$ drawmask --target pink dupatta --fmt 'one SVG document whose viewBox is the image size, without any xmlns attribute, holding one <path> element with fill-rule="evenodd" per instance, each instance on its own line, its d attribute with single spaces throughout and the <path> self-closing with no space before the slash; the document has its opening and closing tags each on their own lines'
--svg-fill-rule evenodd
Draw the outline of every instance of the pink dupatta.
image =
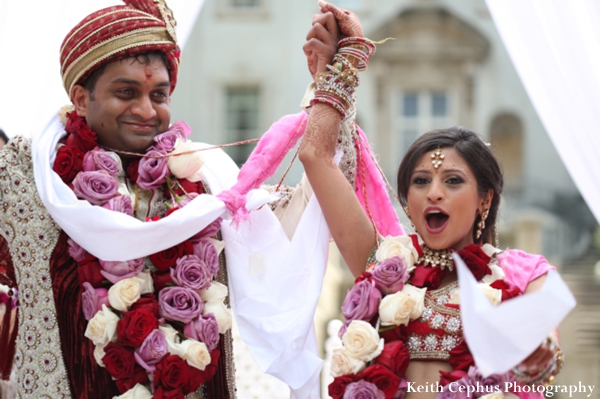
<svg viewBox="0 0 600 399">
<path fill-rule="evenodd" d="M 234 225 L 247 219 L 249 215 L 246 206 L 246 196 L 250 190 L 259 188 L 261 184 L 273 175 L 289 151 L 294 148 L 299 139 L 304 133 L 308 119 L 307 113 L 303 111 L 299 113 L 285 116 L 271 126 L 258 142 L 257 146 L 241 169 L 239 174 L 237 183 L 230 189 L 219 194 L 218 198 L 222 200 L 233 217 Z M 404 233 L 388 195 L 386 185 L 371 154 L 371 150 L 364 132 L 357 126 L 357 131 L 361 138 L 358 150 L 356 186 L 356 193 L 363 209 L 371 215 L 379 233 L 384 236 L 391 235 L 396 236 Z"/>
</svg>

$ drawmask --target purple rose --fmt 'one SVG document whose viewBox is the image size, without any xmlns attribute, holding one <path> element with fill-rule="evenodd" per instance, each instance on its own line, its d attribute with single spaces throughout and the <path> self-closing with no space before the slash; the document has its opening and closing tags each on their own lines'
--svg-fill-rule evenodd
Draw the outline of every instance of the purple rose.
<svg viewBox="0 0 600 399">
<path fill-rule="evenodd" d="M 393 399 L 404 399 L 407 393 L 409 381 L 401 376 L 401 380 L 399 385 L 398 390 L 394 396 Z"/>
<path fill-rule="evenodd" d="M 218 218 L 210 224 L 201 231 L 191 238 L 190 240 L 194 245 L 200 240 L 206 238 L 211 238 L 215 237 L 221 228 L 222 218 Z"/>
<path fill-rule="evenodd" d="M 342 306 L 342 312 L 346 321 L 355 320 L 361 320 L 368 321 L 375 315 L 378 310 L 379 301 L 381 300 L 382 296 L 381 292 L 376 288 L 374 282 L 367 280 L 362 280 L 354 285 L 348 292 Z"/>
<path fill-rule="evenodd" d="M 210 242 L 206 240 L 200 240 L 193 245 L 193 249 L 194 253 L 198 258 L 204 262 L 209 273 L 213 277 L 217 275 L 219 267 L 218 253 L 214 245 Z"/>
<path fill-rule="evenodd" d="M 73 181 L 73 189 L 77 197 L 88 201 L 94 205 L 100 205 L 116 195 L 119 184 L 117 179 L 104 171 L 93 171 L 89 172 L 79 172 Z"/>
<path fill-rule="evenodd" d="M 382 391 L 378 389 L 376 385 L 370 382 L 363 380 L 359 380 L 361 381 L 354 382 L 347 385 L 343 398 L 344 399 L 385 399 L 385 395 Z"/>
<path fill-rule="evenodd" d="M 166 339 L 164 333 L 158 329 L 155 329 L 147 336 L 139 348 L 134 351 L 134 357 L 139 365 L 148 371 L 155 371 L 156 366 L 164 356 L 168 354 L 168 348 Z"/>
<path fill-rule="evenodd" d="M 118 176 L 121 171 L 120 162 L 114 156 L 107 152 L 98 148 L 97 148 L 86 153 L 83 159 L 82 166 L 83 171 L 98 171 L 102 170 L 107 172 L 110 175 L 115 177 Z"/>
<path fill-rule="evenodd" d="M 345 334 L 349 325 L 351 321 L 352 320 L 346 320 L 342 326 L 340 328 L 338 332 L 338 335 L 339 339 L 342 339 L 344 334 Z"/>
<path fill-rule="evenodd" d="M 458 388 L 462 384 L 461 379 L 452 383 L 452 392 L 449 387 L 451 385 L 449 384 L 443 388 L 443 391 L 436 396 L 436 399 L 472 399 L 474 396 L 468 396 L 466 391 L 460 392 Z"/>
<path fill-rule="evenodd" d="M 71 257 L 77 262 L 80 262 L 90 256 L 90 254 L 78 244 L 76 242 L 69 238 L 67 242 L 68 242 L 68 252 Z"/>
<path fill-rule="evenodd" d="M 184 122 L 180 121 L 172 125 L 166 132 L 156 136 L 154 140 L 156 144 L 154 147 L 156 150 L 164 154 L 167 154 L 173 151 L 177 139 L 185 141 L 186 137 L 190 135 L 192 129 Z"/>
<path fill-rule="evenodd" d="M 102 205 L 105 208 L 114 211 L 123 213 L 133 217 L 133 209 L 132 202 L 130 197 L 126 195 L 119 195 L 112 198 Z"/>
<path fill-rule="evenodd" d="M 91 320 L 98 311 L 102 309 L 102 305 L 110 306 L 107 295 L 108 295 L 108 290 L 103 288 L 94 288 L 90 283 L 86 282 L 82 286 L 86 289 L 82 294 L 82 306 L 85 317 L 87 321 Z"/>
<path fill-rule="evenodd" d="M 155 149 L 148 151 L 146 155 L 150 155 L 152 157 L 145 157 L 140 160 L 138 169 L 139 175 L 137 181 L 139 187 L 150 190 L 158 188 L 166 181 L 166 177 L 170 174 L 167 165 L 168 161 L 168 157 L 163 157 L 155 158 L 154 156 L 165 155 Z"/>
<path fill-rule="evenodd" d="M 98 260 L 102 268 L 101 273 L 104 277 L 112 283 L 115 284 L 123 279 L 135 276 L 141 272 L 145 263 L 145 258 L 140 258 L 127 261 L 108 261 Z"/>
<path fill-rule="evenodd" d="M 194 339 L 205 344 L 210 352 L 217 347 L 220 337 L 218 324 L 213 313 L 208 313 L 185 325 L 184 330 L 186 337 Z"/>
<path fill-rule="evenodd" d="M 471 366 L 467 372 L 467 376 L 463 377 L 470 385 L 475 387 L 476 391 L 473 396 L 478 397 L 497 391 L 496 386 L 501 390 L 504 386 L 505 382 L 513 381 L 509 373 L 501 374 L 494 374 L 484 378 L 476 366 Z"/>
<path fill-rule="evenodd" d="M 407 271 L 406 264 L 402 257 L 398 256 L 393 257 L 379 262 L 371 272 L 376 286 L 383 294 L 393 294 L 401 290 L 410 277 Z"/>
<path fill-rule="evenodd" d="M 183 287 L 164 287 L 159 293 L 158 303 L 160 316 L 170 320 L 180 321 L 184 323 L 189 323 L 200 315 L 204 307 L 204 303 L 198 294 L 191 289 Z"/>
<path fill-rule="evenodd" d="M 183 287 L 189 288 L 196 291 L 207 289 L 210 285 L 212 276 L 208 267 L 204 261 L 195 255 L 187 255 L 177 259 L 175 267 L 170 269 L 171 277 L 176 284 Z"/>
</svg>

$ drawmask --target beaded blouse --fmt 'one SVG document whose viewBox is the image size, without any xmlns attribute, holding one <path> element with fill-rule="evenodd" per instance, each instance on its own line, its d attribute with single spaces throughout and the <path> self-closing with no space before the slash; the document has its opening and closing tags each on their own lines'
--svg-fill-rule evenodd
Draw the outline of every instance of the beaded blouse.
<svg viewBox="0 0 600 399">
<path fill-rule="evenodd" d="M 425 294 L 424 301 L 424 309 L 420 318 L 410 321 L 404 330 L 407 336 L 406 343 L 409 350 L 411 360 L 438 360 L 447 361 L 450 357 L 450 351 L 461 342 L 463 335 L 462 325 L 459 307 L 448 303 L 453 294 L 459 290 L 458 280 L 446 286 L 434 290 L 428 289 Z M 375 255 L 378 246 L 374 246 L 367 260 L 367 267 L 377 262 Z M 493 253 L 489 265 L 498 265 L 497 253 Z"/>
</svg>

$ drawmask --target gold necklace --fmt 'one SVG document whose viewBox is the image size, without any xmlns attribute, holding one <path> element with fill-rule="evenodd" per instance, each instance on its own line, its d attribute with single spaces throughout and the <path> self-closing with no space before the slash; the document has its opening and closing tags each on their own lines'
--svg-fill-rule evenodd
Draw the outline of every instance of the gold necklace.
<svg viewBox="0 0 600 399">
<path fill-rule="evenodd" d="M 449 271 L 453 271 L 454 266 L 454 262 L 451 255 L 452 250 L 432 250 L 423 243 L 422 248 L 423 254 L 418 260 L 417 264 L 422 264 L 425 266 L 439 266 L 443 270 L 447 267 Z"/>
</svg>

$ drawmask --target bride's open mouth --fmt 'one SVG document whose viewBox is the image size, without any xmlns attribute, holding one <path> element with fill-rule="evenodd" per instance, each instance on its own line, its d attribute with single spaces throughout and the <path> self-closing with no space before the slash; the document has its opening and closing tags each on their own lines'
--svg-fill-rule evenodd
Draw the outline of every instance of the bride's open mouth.
<svg viewBox="0 0 600 399">
<path fill-rule="evenodd" d="M 432 209 L 426 210 L 425 219 L 426 223 L 426 227 L 429 233 L 439 233 L 444 230 L 449 220 L 449 215 L 439 209 Z"/>
</svg>

